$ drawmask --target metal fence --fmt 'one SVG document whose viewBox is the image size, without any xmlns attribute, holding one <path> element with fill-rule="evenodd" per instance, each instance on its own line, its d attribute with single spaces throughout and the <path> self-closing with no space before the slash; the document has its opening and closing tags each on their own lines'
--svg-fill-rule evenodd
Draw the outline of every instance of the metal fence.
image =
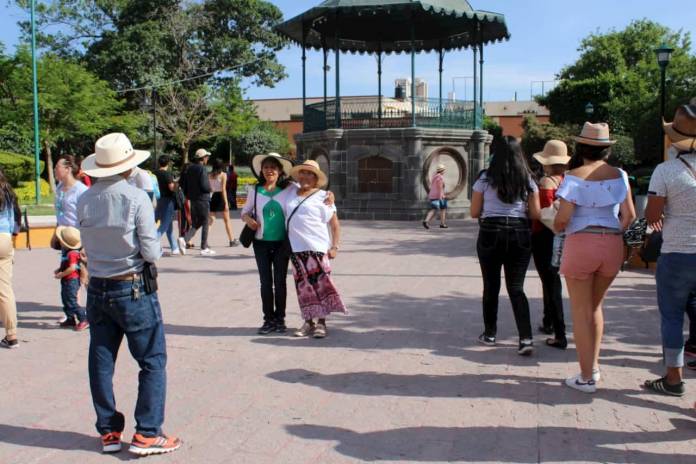
<svg viewBox="0 0 696 464">
<path fill-rule="evenodd" d="M 361 97 L 347 97 L 340 100 L 340 125 L 336 120 L 336 100 L 330 100 L 307 105 L 304 111 L 304 132 L 312 132 L 335 128 L 353 129 L 370 128 L 390 128 L 411 127 L 413 123 L 412 116 L 412 100 L 382 97 L 381 108 L 378 97 L 365 98 Z M 474 129 L 474 101 L 450 101 L 435 99 L 427 99 L 417 98 L 415 102 L 415 126 L 423 127 Z M 478 122 L 482 122 L 482 113 L 479 108 Z"/>
</svg>

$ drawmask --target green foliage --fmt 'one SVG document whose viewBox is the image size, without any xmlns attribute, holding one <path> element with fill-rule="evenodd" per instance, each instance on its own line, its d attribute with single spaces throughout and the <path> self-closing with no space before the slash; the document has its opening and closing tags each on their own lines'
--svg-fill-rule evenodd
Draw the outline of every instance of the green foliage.
<svg viewBox="0 0 696 464">
<path fill-rule="evenodd" d="M 233 141 L 233 150 L 236 156 L 236 162 L 239 164 L 248 164 L 252 156 L 256 154 L 272 152 L 276 152 L 282 155 L 288 155 L 291 149 L 286 133 L 276 128 L 271 123 L 259 122 L 257 126 L 248 131 L 237 136 Z"/>
<path fill-rule="evenodd" d="M 238 177 L 238 190 L 248 185 L 253 185 L 257 183 L 257 179 L 253 176 L 249 176 L 241 177 L 242 176 Z"/>
<path fill-rule="evenodd" d="M 611 136 L 618 141 L 611 147 L 611 154 L 608 161 L 614 166 L 630 168 L 638 164 L 635 156 L 634 141 L 631 137 L 618 134 Z"/>
<path fill-rule="evenodd" d="M 8 180 L 14 187 L 18 186 L 21 181 L 28 181 L 33 179 L 35 174 L 35 165 L 33 157 L 26 156 L 14 153 L 0 151 L 0 168 Z M 44 168 L 44 163 L 40 161 L 39 168 L 39 172 L 42 172 Z"/>
<path fill-rule="evenodd" d="M 483 129 L 485 130 L 495 138 L 502 137 L 503 133 L 503 129 L 498 123 L 488 116 L 484 116 Z"/>
<path fill-rule="evenodd" d="M 522 149 L 529 159 L 535 153 L 542 151 L 546 142 L 553 139 L 565 142 L 569 148 L 569 152 L 571 152 L 575 142 L 572 136 L 576 135 L 580 132 L 577 126 L 569 125 L 556 125 L 549 123 L 543 124 L 538 121 L 535 116 L 526 116 L 523 122 L 524 133 L 521 142 Z"/>
<path fill-rule="evenodd" d="M 18 187 L 15 190 L 20 205 L 25 204 L 31 204 L 35 203 L 35 185 L 34 181 L 28 181 L 24 182 L 20 182 Z M 51 189 L 49 184 L 46 180 L 42 179 L 40 181 L 41 200 L 44 202 L 52 197 Z"/>
<path fill-rule="evenodd" d="M 587 103 L 592 103 L 594 107 L 593 121 L 608 121 L 613 133 L 626 135 L 633 139 L 635 162 L 650 164 L 661 160 L 661 140 L 659 106 L 660 72 L 654 50 L 664 42 L 675 49 L 667 73 L 667 94 L 666 119 L 670 120 L 676 106 L 689 101 L 696 87 L 696 57 L 691 52 L 691 38 L 689 33 L 676 32 L 649 20 L 632 21 L 624 30 L 592 34 L 583 40 L 579 48 L 580 58 L 574 63 L 559 72 L 560 84 L 544 97 L 539 98 L 539 102 L 551 110 L 551 121 L 555 124 L 581 124 L 586 118 L 584 108 Z M 628 153 L 623 149 L 621 157 Z"/>
</svg>

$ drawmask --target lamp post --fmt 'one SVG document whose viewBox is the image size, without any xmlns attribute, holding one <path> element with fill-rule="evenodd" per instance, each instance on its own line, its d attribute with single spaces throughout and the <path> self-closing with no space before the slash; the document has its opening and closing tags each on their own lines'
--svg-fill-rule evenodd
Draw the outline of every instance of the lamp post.
<svg viewBox="0 0 696 464">
<path fill-rule="evenodd" d="M 592 122 L 592 117 L 594 113 L 594 107 L 591 102 L 588 102 L 585 106 L 584 111 L 585 109 L 585 115 L 587 116 L 587 120 L 588 122 Z"/>
<path fill-rule="evenodd" d="M 32 70 L 33 107 L 34 144 L 35 174 L 35 204 L 40 204 L 41 197 L 40 184 L 40 172 L 39 159 L 40 151 L 39 128 L 38 97 L 36 47 L 35 6 L 35 0 L 31 0 L 30 9 L 31 33 L 31 48 Z"/>
<path fill-rule="evenodd" d="M 665 88 L 666 76 L 666 69 L 671 59 L 671 54 L 675 50 L 663 43 L 660 47 L 655 50 L 657 57 L 658 64 L 660 68 L 661 72 L 661 82 L 660 86 L 661 90 L 661 101 L 660 112 L 661 122 L 665 115 L 665 104 L 666 92 Z"/>
</svg>

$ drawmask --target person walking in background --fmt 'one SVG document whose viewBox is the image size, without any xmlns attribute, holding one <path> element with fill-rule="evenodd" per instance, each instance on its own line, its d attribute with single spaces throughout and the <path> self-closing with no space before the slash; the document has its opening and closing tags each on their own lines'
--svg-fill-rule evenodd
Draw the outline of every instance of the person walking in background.
<svg viewBox="0 0 696 464">
<path fill-rule="evenodd" d="M 60 280 L 61 286 L 61 299 L 66 320 L 59 325 L 65 328 L 72 328 L 76 331 L 84 331 L 89 325 L 87 321 L 86 311 L 79 306 L 78 299 L 78 292 L 81 284 L 80 277 L 81 258 L 80 253 L 81 245 L 80 233 L 77 228 L 71 227 L 59 226 L 56 230 L 56 236 L 62 248 L 60 266 L 54 272 L 54 278 Z"/>
<path fill-rule="evenodd" d="M 234 166 L 231 162 L 228 167 L 227 174 L 227 179 L 225 187 L 226 188 L 229 206 L 229 209 L 235 211 L 238 209 L 237 204 L 238 175 L 235 170 Z"/>
<path fill-rule="evenodd" d="M 162 314 L 157 294 L 156 272 L 151 271 L 155 261 L 161 256 L 161 247 L 155 224 L 152 203 L 143 191 L 128 184 L 127 179 L 132 169 L 151 155 L 146 151 L 134 150 L 128 138 L 122 133 L 111 133 L 96 141 L 95 153 L 84 160 L 82 167 L 87 174 L 101 179 L 78 201 L 78 215 L 84 248 L 89 259 L 90 276 L 87 311 L 90 324 L 89 369 L 90 388 L 97 417 L 96 428 L 101 435 L 102 449 L 105 453 L 119 452 L 122 446 L 121 437 L 125 427 L 125 416 L 117 410 L 113 389 L 113 377 L 117 355 L 124 336 L 128 339 L 129 351 L 140 367 L 138 393 L 135 409 L 136 428 L 129 448 L 130 452 L 139 456 L 167 453 L 180 449 L 182 443 L 180 439 L 165 435 L 162 431 L 165 410 L 167 353 Z"/>
<path fill-rule="evenodd" d="M 227 235 L 230 247 L 238 246 L 239 242 L 234 237 L 229 212 L 229 205 L 226 186 L 227 184 L 227 174 L 223 171 L 224 165 L 221 159 L 215 159 L 213 162 L 213 167 L 209 177 L 209 181 L 212 193 L 210 203 L 210 217 L 209 226 L 212 227 L 216 216 L 222 218 Z"/>
<path fill-rule="evenodd" d="M 17 337 L 17 313 L 15 295 L 12 287 L 14 252 L 12 237 L 18 234 L 19 230 L 21 217 L 18 212 L 17 196 L 1 170 L 0 171 L 0 320 L 4 326 L 5 336 L 0 341 L 0 346 L 11 349 L 19 348 L 19 341 Z"/>
<path fill-rule="evenodd" d="M 656 273 L 658 307 L 660 312 L 663 353 L 666 374 L 658 379 L 645 381 L 644 387 L 662 394 L 681 397 L 685 392 L 682 374 L 685 348 L 693 349 L 688 340 L 685 346 L 683 335 L 684 313 L 688 311 L 692 316 L 696 300 L 696 205 L 696 104 L 681 106 L 677 109 L 672 123 L 664 123 L 664 130 L 677 152 L 676 158 L 659 164 L 653 173 L 650 181 L 648 203 L 645 214 L 648 223 L 662 230 L 663 242 Z"/>
<path fill-rule="evenodd" d="M 77 203 L 82 194 L 89 188 L 77 179 L 80 169 L 72 155 L 60 155 L 56 161 L 54 169 L 54 175 L 58 184 L 56 188 L 55 203 L 56 220 L 57 226 L 64 226 L 77 227 L 77 215 L 76 211 Z M 60 245 L 54 233 L 51 243 L 52 249 L 61 250 Z"/>
<path fill-rule="evenodd" d="M 331 272 L 330 260 L 336 257 L 339 249 L 340 227 L 335 206 L 326 204 L 327 192 L 321 189 L 327 185 L 328 178 L 321 170 L 317 162 L 313 160 L 308 160 L 292 169 L 291 176 L 298 183 L 298 187 L 293 187 L 286 208 L 288 235 L 292 250 L 291 258 L 298 302 L 304 323 L 302 327 L 293 334 L 298 337 L 306 337 L 323 338 L 327 336 L 326 317 L 333 312 L 346 313 L 345 306 L 330 276 Z"/>
<path fill-rule="evenodd" d="M 178 247 L 178 241 L 173 238 L 173 223 L 176 206 L 176 197 L 175 199 L 176 184 L 170 171 L 171 158 L 167 155 L 161 155 L 158 160 L 159 169 L 154 173 L 157 179 L 160 193 L 160 197 L 157 203 L 155 211 L 155 220 L 159 221 L 158 234 L 160 237 L 165 234 L 169 243 L 172 257 L 178 254 L 185 254 L 185 248 Z"/>
<path fill-rule="evenodd" d="M 201 228 L 201 249 L 200 254 L 204 256 L 212 256 L 216 254 L 215 250 L 210 249 L 208 243 L 210 203 L 210 194 L 211 190 L 207 172 L 205 165 L 206 165 L 211 153 L 201 148 L 196 151 L 193 161 L 182 174 L 180 182 L 185 195 L 189 202 L 190 208 L 191 227 L 186 233 L 186 235 L 178 239 L 180 249 L 193 248 L 191 241 L 197 231 Z"/>
<path fill-rule="evenodd" d="M 274 332 L 284 333 L 287 329 L 285 324 L 287 291 L 286 282 L 289 260 L 288 251 L 284 249 L 284 241 L 287 236 L 284 207 L 291 190 L 288 179 L 292 166 L 292 162 L 276 153 L 254 155 L 251 161 L 252 169 L 258 180 L 258 184 L 250 187 L 245 204 L 242 209 L 241 219 L 256 233 L 253 243 L 254 253 L 259 274 L 264 324 L 258 329 L 258 333 L 264 335 Z"/>
<path fill-rule="evenodd" d="M 556 194 L 561 203 L 554 223 L 556 231 L 564 231 L 566 235 L 561 262 L 560 272 L 565 278 L 570 299 L 573 322 L 573 332 L 580 369 L 580 373 L 565 380 L 565 385 L 583 392 L 592 393 L 596 391 L 596 384 L 600 379 L 599 356 L 604 327 L 603 302 L 608 289 L 618 273 L 623 261 L 624 248 L 622 238 L 623 232 L 636 218 L 626 171 L 611 166 L 606 162 L 615 141 L 610 139 L 609 126 L 605 123 L 592 124 L 586 121 L 580 135 L 574 138 L 576 142 L 576 155 L 582 158 L 583 165 L 567 172 Z"/>
<path fill-rule="evenodd" d="M 562 285 L 557 266 L 552 265 L 554 241 L 555 233 L 539 221 L 534 221 L 532 225 L 532 254 L 536 268 L 542 283 L 543 295 L 543 321 L 538 330 L 546 334 L 554 334 L 554 338 L 547 338 L 546 345 L 564 350 L 567 346 L 563 309 L 562 294 Z M 533 155 L 534 159 L 542 165 L 544 174 L 538 181 L 540 206 L 544 208 L 552 206 L 555 200 L 556 192 L 563 179 L 570 157 L 567 153 L 567 147 L 564 142 L 557 140 L 550 140 L 545 145 L 543 151 Z"/>
<path fill-rule="evenodd" d="M 520 145 L 514 137 L 507 136 L 494 141 L 492 150 L 494 154 L 489 167 L 474 184 L 471 205 L 471 217 L 480 219 L 480 227 L 477 242 L 477 249 L 483 280 L 483 305 L 484 331 L 478 338 L 480 343 L 490 346 L 496 345 L 498 302 L 501 282 L 500 275 L 503 267 L 506 286 L 512 305 L 519 337 L 518 355 L 530 355 L 533 351 L 533 341 L 528 300 L 524 292 L 524 282 L 531 255 L 531 242 L 530 219 L 539 219 L 540 211 L 538 189 L 532 178 Z"/>
<path fill-rule="evenodd" d="M 440 228 L 448 228 L 446 221 L 447 201 L 445 193 L 445 188 L 444 173 L 446 169 L 443 164 L 439 164 L 436 169 L 436 173 L 431 177 L 430 190 L 428 195 L 429 209 L 423 222 L 422 223 L 425 229 L 430 229 L 430 222 L 433 218 L 436 212 L 439 212 L 440 224 Z"/>
</svg>

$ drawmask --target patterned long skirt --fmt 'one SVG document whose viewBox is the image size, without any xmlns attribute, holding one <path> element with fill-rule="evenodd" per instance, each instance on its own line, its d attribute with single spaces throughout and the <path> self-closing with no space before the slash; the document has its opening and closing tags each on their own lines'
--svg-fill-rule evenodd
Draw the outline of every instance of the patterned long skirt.
<svg viewBox="0 0 696 464">
<path fill-rule="evenodd" d="M 292 254 L 291 259 L 297 295 L 302 317 L 305 320 L 325 317 L 332 312 L 339 312 L 346 313 L 346 309 L 330 276 L 331 270 L 328 255 L 324 253 L 312 251 L 306 251 Z"/>
</svg>

